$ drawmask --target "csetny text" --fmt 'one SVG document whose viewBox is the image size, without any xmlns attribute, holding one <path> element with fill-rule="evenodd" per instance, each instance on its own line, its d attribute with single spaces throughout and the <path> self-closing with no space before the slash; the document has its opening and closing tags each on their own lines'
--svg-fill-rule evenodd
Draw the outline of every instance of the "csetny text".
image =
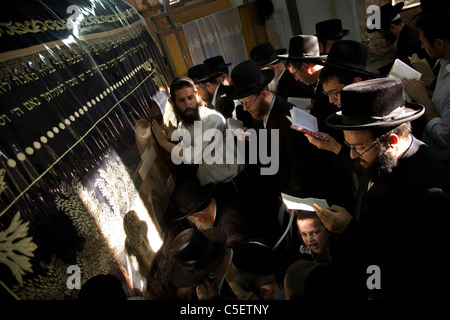
<svg viewBox="0 0 450 320">
<path fill-rule="evenodd" d="M 187 306 L 181 307 L 180 314 L 183 315 L 197 315 L 211 317 L 215 313 L 230 315 L 266 315 L 269 307 L 269 305 L 249 304 L 227 304 L 223 307 L 205 306 L 198 306 L 187 304 Z"/>
</svg>

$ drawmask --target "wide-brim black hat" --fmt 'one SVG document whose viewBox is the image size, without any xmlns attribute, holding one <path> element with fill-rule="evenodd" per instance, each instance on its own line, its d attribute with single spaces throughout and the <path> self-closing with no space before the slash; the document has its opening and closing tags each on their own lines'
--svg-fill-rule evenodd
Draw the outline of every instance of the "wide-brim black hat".
<svg viewBox="0 0 450 320">
<path fill-rule="evenodd" d="M 320 54 L 319 48 L 318 37 L 311 35 L 296 35 L 291 37 L 289 46 L 287 54 L 278 55 L 278 58 L 283 59 L 305 60 L 316 59 L 326 59 L 328 55 Z"/>
<path fill-rule="evenodd" d="M 349 30 L 342 28 L 342 23 L 340 19 L 332 19 L 319 22 L 315 25 L 316 35 L 319 41 L 326 40 L 337 40 L 341 39 L 349 34 Z"/>
<path fill-rule="evenodd" d="M 263 68 L 279 63 L 280 59 L 278 57 L 279 54 L 284 54 L 288 50 L 284 49 L 275 50 L 271 44 L 267 42 L 268 43 L 263 43 L 256 46 L 251 50 L 250 54 L 250 58 L 256 62 L 260 68 Z"/>
<path fill-rule="evenodd" d="M 226 235 L 224 231 L 217 227 L 213 227 L 202 232 L 195 228 L 190 228 L 183 231 L 174 239 L 170 247 L 169 252 L 173 265 L 170 274 L 170 281 L 177 287 L 188 287 L 197 283 L 216 267 L 224 256 L 226 248 Z"/>
<path fill-rule="evenodd" d="M 351 72 L 357 75 L 360 75 L 365 77 L 374 78 L 380 77 L 380 76 L 365 70 L 367 65 L 368 57 L 368 50 L 366 46 L 359 42 L 351 40 L 338 40 L 333 43 L 328 55 L 327 59 L 325 63 L 325 68 L 330 67 L 334 69 L 342 70 L 347 72 Z"/>
<path fill-rule="evenodd" d="M 195 180 L 191 181 L 188 181 L 182 184 L 175 189 L 172 197 L 175 209 L 170 212 L 170 216 L 172 220 L 180 220 L 194 213 L 202 211 L 209 205 L 214 188 L 214 184 L 210 183 L 203 186 L 201 186 L 199 182 Z"/>
<path fill-rule="evenodd" d="M 210 67 L 206 64 L 199 64 L 192 67 L 188 70 L 188 77 L 192 79 L 195 84 L 203 82 L 207 82 L 211 81 L 215 79 L 222 74 L 222 72 L 216 73 L 213 72 Z"/>
<path fill-rule="evenodd" d="M 266 87 L 270 83 L 274 77 L 274 71 L 270 69 L 261 70 L 259 66 L 255 61 L 251 60 L 247 60 L 240 63 L 231 71 L 231 75 L 233 91 L 231 94 L 227 94 L 227 97 L 234 100 L 244 98 L 260 91 Z"/>
<path fill-rule="evenodd" d="M 230 63 L 225 63 L 223 56 L 219 55 L 220 56 L 216 56 L 208 58 L 203 61 L 203 63 L 208 65 L 211 69 L 212 72 L 217 72 L 222 71 L 229 67 L 232 64 Z"/>
<path fill-rule="evenodd" d="M 404 4 L 403 2 L 400 2 L 393 6 L 389 3 L 382 6 L 374 13 L 374 16 L 377 17 L 379 12 L 380 22 L 380 28 L 375 28 L 371 29 L 367 28 L 367 32 L 369 33 L 373 33 L 377 31 L 382 29 L 385 30 L 389 27 L 389 25 L 398 14 L 402 11 Z M 376 20 L 374 24 L 376 27 Z"/>
<path fill-rule="evenodd" d="M 403 123 L 415 120 L 421 116 L 425 110 L 424 106 L 418 104 L 405 102 L 403 94 L 403 86 L 401 80 L 394 78 L 378 78 L 351 84 L 343 88 L 340 94 L 341 104 L 341 111 L 331 115 L 325 120 L 329 127 L 342 130 L 361 130 L 373 128 L 393 128 L 398 126 Z"/>
</svg>

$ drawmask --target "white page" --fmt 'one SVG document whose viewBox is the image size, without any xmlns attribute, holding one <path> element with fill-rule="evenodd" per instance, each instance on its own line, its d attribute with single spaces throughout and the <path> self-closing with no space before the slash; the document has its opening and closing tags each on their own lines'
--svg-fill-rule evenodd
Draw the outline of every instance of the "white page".
<svg viewBox="0 0 450 320">
<path fill-rule="evenodd" d="M 314 208 L 313 203 L 317 203 L 318 204 L 324 208 L 328 208 L 329 206 L 326 200 L 325 199 L 311 198 L 300 198 L 292 196 L 287 194 L 281 193 L 283 201 L 288 209 L 296 210 L 315 211 L 316 211 L 315 206 Z"/>
<path fill-rule="evenodd" d="M 311 98 L 293 97 L 289 97 L 288 96 L 287 101 L 293 104 L 298 108 L 310 113 L 310 112 L 309 108 L 308 110 L 305 108 L 312 104 L 311 99 Z"/>
<path fill-rule="evenodd" d="M 422 74 L 413 68 L 409 66 L 405 63 L 398 59 L 396 59 L 388 75 L 388 77 L 393 77 L 401 79 L 405 78 L 409 79 L 413 79 L 420 80 Z"/>
<path fill-rule="evenodd" d="M 292 108 L 290 111 L 292 119 L 293 126 L 297 126 L 310 131 L 317 132 L 318 130 L 317 120 L 316 117 L 298 108 Z"/>
</svg>

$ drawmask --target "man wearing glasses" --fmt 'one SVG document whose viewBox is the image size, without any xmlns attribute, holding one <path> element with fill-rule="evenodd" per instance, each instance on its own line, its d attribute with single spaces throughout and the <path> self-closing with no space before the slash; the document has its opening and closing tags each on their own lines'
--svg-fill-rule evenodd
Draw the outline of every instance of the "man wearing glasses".
<svg viewBox="0 0 450 320">
<path fill-rule="evenodd" d="M 253 116 L 253 128 L 257 135 L 258 149 L 266 148 L 268 155 L 278 152 L 279 156 L 278 172 L 274 175 L 261 175 L 259 168 L 265 166 L 261 160 L 256 164 L 246 164 L 246 169 L 253 178 L 255 186 L 262 201 L 270 199 L 271 205 L 267 205 L 277 212 L 281 204 L 279 197 L 281 192 L 301 197 L 320 197 L 316 193 L 318 186 L 313 161 L 307 155 L 312 153 L 315 148 L 308 142 L 303 133 L 290 128 L 291 123 L 286 116 L 290 116 L 290 109 L 295 106 L 269 90 L 268 85 L 274 76 L 273 70 L 267 69 L 261 70 L 258 64 L 252 60 L 247 60 L 239 64 L 232 70 L 231 74 L 234 90 L 234 94 L 229 98 L 240 100 L 245 110 Z M 247 154 L 251 154 L 251 150 Z"/>
<path fill-rule="evenodd" d="M 364 171 L 356 196 L 356 207 L 352 216 L 351 209 L 333 205 L 327 209 L 315 204 L 318 215 L 328 230 L 339 235 L 338 240 L 330 246 L 330 253 L 342 282 L 348 290 L 350 297 L 358 299 L 429 299 L 435 291 L 434 286 L 446 277 L 446 269 L 431 262 L 446 249 L 445 229 L 450 203 L 449 192 L 450 175 L 443 163 L 430 151 L 429 147 L 411 134 L 411 122 L 424 114 L 424 106 L 404 101 L 402 81 L 392 78 L 379 78 L 351 84 L 341 90 L 341 111 L 327 118 L 327 124 L 332 128 L 343 130 L 345 143 L 349 148 L 351 158 L 358 160 Z M 432 238 L 431 242 L 419 238 L 423 231 Z M 375 270 L 377 279 L 374 284 L 371 270 Z M 422 256 L 425 252 L 429 258 Z"/>
<path fill-rule="evenodd" d="M 307 35 L 295 35 L 290 40 L 288 54 L 278 55 L 279 59 L 287 59 L 286 66 L 290 73 L 294 76 L 295 80 L 303 83 L 309 86 L 313 92 L 310 109 L 310 113 L 316 117 L 319 130 L 322 131 L 327 128 L 325 122 L 326 117 L 338 110 L 336 106 L 328 101 L 328 98 L 322 94 L 323 89 L 319 77 L 328 55 L 319 53 L 319 44 L 317 36 Z"/>
</svg>

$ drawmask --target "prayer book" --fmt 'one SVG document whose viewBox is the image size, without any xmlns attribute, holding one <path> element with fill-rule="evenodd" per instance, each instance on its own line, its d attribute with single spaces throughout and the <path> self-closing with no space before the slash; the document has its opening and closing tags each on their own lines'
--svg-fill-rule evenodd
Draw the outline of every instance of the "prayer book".
<svg viewBox="0 0 450 320">
<path fill-rule="evenodd" d="M 289 97 L 288 96 L 287 101 L 293 104 L 298 108 L 310 113 L 310 110 L 305 108 L 309 106 L 310 106 L 312 102 L 311 103 L 311 98 L 293 97 Z"/>
<path fill-rule="evenodd" d="M 393 77 L 401 79 L 405 78 L 409 79 L 413 79 L 420 80 L 422 74 L 402 61 L 398 59 L 396 59 L 390 71 L 387 76 L 388 77 Z"/>
<path fill-rule="evenodd" d="M 400 79 L 406 78 L 407 79 L 411 79 L 420 80 L 422 74 L 402 61 L 398 59 L 396 59 L 390 71 L 387 76 L 388 77 L 394 77 Z M 404 97 L 406 101 L 411 102 L 411 98 L 407 95 L 405 91 L 404 92 Z"/>
<path fill-rule="evenodd" d="M 325 199 L 311 198 L 300 198 L 296 197 L 283 193 L 281 193 L 282 198 L 284 203 L 288 209 L 295 210 L 316 211 L 315 207 L 312 205 L 315 203 L 325 208 L 326 208 L 330 207 Z"/>
<path fill-rule="evenodd" d="M 328 137 L 322 135 L 318 133 L 317 117 L 316 117 L 301 109 L 297 108 L 290 109 L 291 117 L 286 116 L 292 123 L 291 128 L 313 136 L 319 139 L 325 140 L 329 140 Z"/>
</svg>

